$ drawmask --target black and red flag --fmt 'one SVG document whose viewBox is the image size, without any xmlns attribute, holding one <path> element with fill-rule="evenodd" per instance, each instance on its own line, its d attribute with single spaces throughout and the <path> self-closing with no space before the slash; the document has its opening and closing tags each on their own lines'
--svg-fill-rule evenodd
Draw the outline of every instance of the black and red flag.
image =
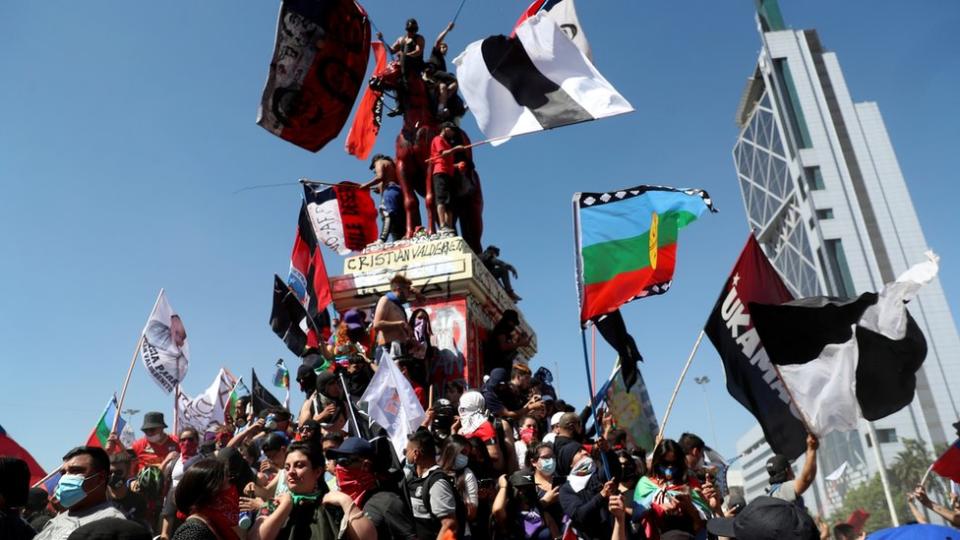
<svg viewBox="0 0 960 540">
<path fill-rule="evenodd" d="M 751 234 L 703 330 L 716 348 L 721 357 L 725 369 L 728 392 L 752 414 L 761 425 L 766 440 L 775 453 L 794 459 L 805 451 L 807 430 L 766 352 L 755 328 L 747 306 L 751 303 L 780 304 L 792 300 L 793 296 L 768 260 L 757 241 Z"/>
<path fill-rule="evenodd" d="M 306 203 L 302 203 L 299 215 L 297 232 L 291 256 L 288 284 L 304 308 L 310 321 L 305 321 L 308 347 L 316 347 L 324 337 L 316 332 L 324 333 L 328 332 L 330 323 L 327 308 L 332 301 L 332 297 L 327 273 L 317 237 L 311 225 Z M 293 351 L 299 355 L 304 351 Z"/>
<path fill-rule="evenodd" d="M 361 87 L 364 83 L 369 55 L 371 34 L 369 21 L 365 10 L 355 0 L 284 0 L 281 4 L 274 52 L 270 64 L 269 73 L 258 112 L 257 124 L 281 138 L 315 153 L 337 136 L 346 122 Z"/>
</svg>

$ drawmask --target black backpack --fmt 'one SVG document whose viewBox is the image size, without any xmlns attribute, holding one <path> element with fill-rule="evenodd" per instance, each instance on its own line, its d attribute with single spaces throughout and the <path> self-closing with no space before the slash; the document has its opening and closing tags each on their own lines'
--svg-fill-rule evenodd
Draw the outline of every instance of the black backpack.
<svg viewBox="0 0 960 540">
<path fill-rule="evenodd" d="M 466 508 L 461 495 L 457 488 L 455 480 L 446 472 L 439 468 L 430 472 L 427 477 L 423 480 L 424 486 L 421 495 L 423 504 L 427 511 L 431 516 L 431 520 L 437 520 L 436 530 L 434 530 L 431 538 L 435 538 L 436 534 L 439 530 L 439 522 L 432 510 L 430 500 L 430 491 L 436 482 L 444 482 L 448 483 L 454 495 L 455 505 L 455 514 L 457 521 L 457 525 L 456 538 L 463 538 L 467 519 Z M 416 520 L 418 533 L 420 535 L 422 524 L 418 523 L 422 520 Z M 411 488 L 416 489 L 412 485 Z"/>
</svg>

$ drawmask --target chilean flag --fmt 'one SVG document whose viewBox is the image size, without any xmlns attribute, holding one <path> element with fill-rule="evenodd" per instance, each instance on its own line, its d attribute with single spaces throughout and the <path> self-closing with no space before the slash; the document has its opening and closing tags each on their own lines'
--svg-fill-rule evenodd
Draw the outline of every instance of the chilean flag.
<svg viewBox="0 0 960 540">
<path fill-rule="evenodd" d="M 960 440 L 956 440 L 943 455 L 935 461 L 931 469 L 941 476 L 949 479 L 960 484 Z"/>
</svg>

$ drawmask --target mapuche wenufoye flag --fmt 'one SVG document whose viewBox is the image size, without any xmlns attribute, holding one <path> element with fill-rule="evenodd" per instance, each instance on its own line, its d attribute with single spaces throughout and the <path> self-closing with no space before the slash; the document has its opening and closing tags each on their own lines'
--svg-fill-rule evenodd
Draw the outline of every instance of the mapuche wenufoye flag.
<svg viewBox="0 0 960 540">
<path fill-rule="evenodd" d="M 364 9 L 355 0 L 284 0 L 281 4 L 274 52 L 270 64 L 269 74 L 258 111 L 257 124 L 274 134 L 305 149 L 316 152 L 338 135 L 346 121 L 365 78 L 370 48 L 370 24 Z"/>
<path fill-rule="evenodd" d="M 634 109 L 599 72 L 552 19 L 542 12 L 527 19 L 516 28 L 513 36 L 496 35 L 472 43 L 454 60 L 460 90 L 480 129 L 494 146 L 513 136 L 598 119 L 630 112 Z"/>
<path fill-rule="evenodd" d="M 927 352 L 926 339 L 906 306 L 923 285 L 933 280 L 938 271 L 937 257 L 928 251 L 928 260 L 915 265 L 899 276 L 895 282 L 886 284 L 880 293 L 865 293 L 854 299 L 842 300 L 824 297 L 805 298 L 779 305 L 755 303 L 748 304 L 757 330 L 771 361 L 775 365 L 796 406 L 815 435 L 822 436 L 834 431 L 856 430 L 860 416 L 874 422 L 910 405 L 914 398 L 917 372 L 921 367 Z"/>
<path fill-rule="evenodd" d="M 666 292 L 671 284 L 676 260 L 676 243 L 680 229 L 694 221 L 706 210 L 715 211 L 708 193 L 698 189 L 681 189 L 659 186 L 637 186 L 618 191 L 603 193 L 576 193 L 573 198 L 577 276 L 581 326 L 592 320 L 603 336 L 620 355 L 623 379 L 628 390 L 636 379 L 636 361 L 642 360 L 633 339 L 627 331 L 618 310 L 620 306 L 636 298 Z"/>
<path fill-rule="evenodd" d="M 718 352 L 723 364 L 728 392 L 756 418 L 762 429 L 766 440 L 775 453 L 794 459 L 806 450 L 806 428 L 797 409 L 791 405 L 790 397 L 771 362 L 755 328 L 748 306 L 750 302 L 780 303 L 792 300 L 793 296 L 764 254 L 759 244 L 751 233 L 703 329 Z"/>
</svg>

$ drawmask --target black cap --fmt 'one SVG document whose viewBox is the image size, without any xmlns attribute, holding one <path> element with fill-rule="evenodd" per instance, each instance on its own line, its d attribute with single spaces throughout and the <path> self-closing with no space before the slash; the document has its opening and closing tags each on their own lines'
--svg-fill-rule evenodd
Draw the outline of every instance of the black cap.
<svg viewBox="0 0 960 540">
<path fill-rule="evenodd" d="M 819 540 L 819 533 L 815 523 L 806 511 L 792 502 L 770 497 L 760 497 L 749 503 L 735 518 L 720 518 L 710 519 L 707 523 L 707 531 L 718 536 L 754 540 Z"/>
<path fill-rule="evenodd" d="M 529 469 L 520 469 L 509 476 L 509 484 L 515 488 L 521 489 L 527 487 L 535 485 L 533 472 Z"/>
<path fill-rule="evenodd" d="M 336 448 L 332 448 L 326 451 L 326 455 L 328 459 L 335 459 L 343 457 L 349 457 L 360 456 L 373 458 L 376 455 L 374 447 L 370 442 L 358 437 L 348 437 Z"/>
<path fill-rule="evenodd" d="M 785 472 L 792 467 L 791 466 L 790 462 L 784 455 L 776 454 L 769 459 L 766 464 L 766 469 L 769 476 L 773 477 Z"/>
<path fill-rule="evenodd" d="M 167 426 L 164 421 L 163 413 L 154 411 L 145 413 L 143 423 L 141 430 L 144 430 L 156 428 L 166 428 Z"/>
<path fill-rule="evenodd" d="M 316 375 L 314 369 L 312 365 L 303 364 L 298 367 L 297 372 L 296 379 L 298 382 L 306 380 L 307 381 L 313 379 L 315 380 Z"/>
</svg>

